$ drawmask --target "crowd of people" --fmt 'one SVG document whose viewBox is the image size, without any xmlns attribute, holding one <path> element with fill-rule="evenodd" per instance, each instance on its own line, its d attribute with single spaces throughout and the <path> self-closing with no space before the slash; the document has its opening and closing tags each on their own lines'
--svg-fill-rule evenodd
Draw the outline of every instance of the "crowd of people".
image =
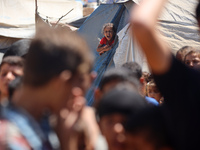
<svg viewBox="0 0 200 150">
<path fill-rule="evenodd" d="M 94 92 L 94 103 L 93 107 L 86 106 L 86 102 L 85 95 L 97 75 L 92 70 L 94 58 L 84 39 L 74 32 L 64 31 L 58 28 L 41 27 L 32 40 L 23 39 L 18 41 L 11 46 L 4 55 L 0 67 L 0 150 L 111 150 L 195 150 L 199 148 L 200 122 L 200 113 L 199 104 L 200 94 L 199 90 L 200 80 L 200 51 L 191 46 L 186 46 L 177 51 L 174 57 L 165 41 L 159 38 L 159 33 L 155 30 L 158 17 L 167 0 L 143 0 L 140 4 L 132 9 L 130 21 L 132 30 L 132 34 L 136 39 L 146 56 L 152 73 L 142 72 L 141 66 L 135 62 L 128 62 L 124 64 L 119 68 L 112 68 L 107 70 L 104 74 L 99 85 Z M 104 37 L 100 42 L 96 50 L 100 55 L 112 49 L 114 44 L 115 30 L 113 23 L 107 23 L 103 28 Z M 196 10 L 197 22 L 200 23 L 200 1 Z"/>
</svg>

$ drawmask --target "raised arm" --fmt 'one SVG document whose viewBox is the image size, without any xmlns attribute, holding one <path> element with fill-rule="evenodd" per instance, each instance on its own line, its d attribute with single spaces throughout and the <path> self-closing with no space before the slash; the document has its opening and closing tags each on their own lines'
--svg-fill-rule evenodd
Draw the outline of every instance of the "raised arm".
<svg viewBox="0 0 200 150">
<path fill-rule="evenodd" d="M 157 19 L 162 10 L 163 6 L 167 0 L 143 0 L 140 4 L 139 6 L 134 6 L 131 13 L 132 34 L 137 41 L 141 47 L 147 58 L 149 64 L 152 70 L 155 74 L 162 74 L 166 72 L 167 72 L 171 65 L 172 59 L 171 51 L 166 42 L 161 39 L 157 31 L 156 30 Z"/>
</svg>

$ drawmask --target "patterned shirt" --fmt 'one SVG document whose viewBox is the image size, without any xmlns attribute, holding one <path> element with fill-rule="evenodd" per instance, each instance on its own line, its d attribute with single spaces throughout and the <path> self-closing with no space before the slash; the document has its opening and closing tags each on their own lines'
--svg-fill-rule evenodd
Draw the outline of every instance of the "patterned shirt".
<svg viewBox="0 0 200 150">
<path fill-rule="evenodd" d="M 0 150 L 51 150 L 54 148 L 52 148 L 48 139 L 45 135 L 40 127 L 40 126 L 27 112 L 11 105 L 7 105 L 9 106 L 2 106 L 0 107 L 1 113 L 0 112 L 1 117 L 0 122 Z"/>
</svg>

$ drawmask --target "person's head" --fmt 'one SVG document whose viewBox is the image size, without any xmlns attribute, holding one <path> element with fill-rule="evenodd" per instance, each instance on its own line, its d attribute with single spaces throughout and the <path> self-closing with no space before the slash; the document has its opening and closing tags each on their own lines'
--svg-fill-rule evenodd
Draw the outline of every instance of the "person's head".
<svg viewBox="0 0 200 150">
<path fill-rule="evenodd" d="M 58 112 L 61 108 L 66 106 L 66 103 L 69 97 L 73 87 L 79 87 L 85 92 L 90 85 L 91 79 L 90 72 L 92 67 L 93 57 L 85 41 L 79 36 L 75 33 L 64 32 L 58 29 L 46 29 L 42 28 L 41 30 L 32 41 L 30 46 L 29 51 L 26 57 L 26 62 L 24 72 L 23 86 L 40 90 L 41 89 L 50 91 L 47 93 L 49 100 L 45 99 L 44 102 L 51 110 Z"/>
<path fill-rule="evenodd" d="M 24 58 L 25 58 L 25 57 L 28 52 L 29 47 L 30 47 L 31 40 L 27 39 L 23 39 L 21 40 L 20 40 L 12 44 L 8 49 L 3 56 L 3 58 L 7 57 L 8 56 L 18 56 Z"/>
<path fill-rule="evenodd" d="M 116 33 L 115 28 L 113 23 L 106 23 L 103 27 L 102 31 L 105 37 L 108 41 L 109 42 L 111 42 L 115 37 L 115 33 L 116 35 L 115 31 Z"/>
<path fill-rule="evenodd" d="M 156 85 L 154 81 L 153 80 L 147 83 L 147 96 L 155 99 L 160 103 L 160 101 L 162 97 L 162 96 Z"/>
<path fill-rule="evenodd" d="M 141 67 L 138 63 L 134 62 L 128 62 L 122 65 L 122 67 L 129 69 L 131 72 L 130 77 L 133 78 L 137 79 L 139 83 L 140 81 L 141 85 L 142 86 L 138 87 L 138 88 L 141 94 L 145 96 L 146 96 L 146 86 L 147 82 L 149 82 L 152 78 L 152 76 L 147 72 L 142 72 L 142 68 Z"/>
<path fill-rule="evenodd" d="M 16 78 L 17 76 L 21 76 L 23 75 L 24 61 L 21 57 L 15 56 L 7 56 L 9 57 L 5 57 L 2 61 L 0 65 L 0 85 L 1 99 L 8 98 L 8 94 L 9 94 L 8 90 L 8 86 L 10 82 Z"/>
<path fill-rule="evenodd" d="M 134 62 L 128 62 L 122 65 L 122 67 L 129 69 L 131 72 L 131 76 L 134 78 L 138 79 L 138 82 L 142 76 L 142 69 L 140 65 L 138 63 Z"/>
<path fill-rule="evenodd" d="M 199 26 L 200 28 L 200 0 L 196 8 L 196 19 Z"/>
<path fill-rule="evenodd" d="M 132 88 L 128 87 L 125 85 L 118 85 L 118 86 L 110 91 L 104 95 L 102 99 L 101 99 L 97 108 L 97 114 L 99 117 L 99 125 L 103 135 L 104 135 L 106 139 L 108 144 L 109 150 L 122 150 L 126 149 L 125 140 L 126 138 L 124 132 L 124 124 L 132 113 L 137 113 L 138 110 L 142 109 L 147 106 L 147 104 L 145 100 L 137 91 L 133 91 Z"/>
<path fill-rule="evenodd" d="M 104 74 L 98 87 L 95 92 L 95 102 L 98 103 L 100 99 L 101 99 L 103 95 L 112 89 L 120 83 L 126 83 L 130 85 L 131 86 L 136 89 L 139 85 L 139 83 L 138 81 L 131 78 L 129 78 L 129 76 L 131 73 L 131 71 L 130 71 L 125 68 L 112 68 L 108 70 L 107 70 Z"/>
<path fill-rule="evenodd" d="M 176 55 L 176 59 L 181 60 L 179 61 L 184 62 L 185 55 L 189 52 L 193 50 L 194 50 L 194 48 L 190 46 L 185 46 L 181 48 L 177 51 Z"/>
<path fill-rule="evenodd" d="M 147 88 L 146 90 L 147 84 L 152 78 L 151 74 L 147 72 L 142 72 L 142 78 L 141 76 L 140 81 L 142 84 L 142 94 L 145 96 L 147 96 Z"/>
<path fill-rule="evenodd" d="M 200 52 L 196 50 L 193 50 L 189 52 L 185 55 L 184 62 L 185 64 L 191 68 L 193 68 L 199 70 L 200 66 Z"/>
<path fill-rule="evenodd" d="M 166 124 L 167 124 L 160 108 L 161 107 L 149 107 L 142 110 L 136 114 L 133 114 L 126 123 L 125 126 L 127 148 L 127 150 L 137 149 L 138 150 L 172 150 L 174 146 L 174 144 Z"/>
</svg>

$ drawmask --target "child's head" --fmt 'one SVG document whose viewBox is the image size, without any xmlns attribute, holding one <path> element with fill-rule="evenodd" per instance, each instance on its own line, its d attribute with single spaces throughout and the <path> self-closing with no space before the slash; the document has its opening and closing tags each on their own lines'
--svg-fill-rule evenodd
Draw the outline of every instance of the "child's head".
<svg viewBox="0 0 200 150">
<path fill-rule="evenodd" d="M 184 63 L 188 66 L 195 69 L 199 69 L 200 67 L 200 52 L 196 50 L 192 50 L 186 54 L 184 59 Z"/>
<path fill-rule="evenodd" d="M 18 76 L 22 76 L 23 74 L 24 61 L 21 57 L 15 56 L 7 56 L 9 57 L 5 57 L 2 61 L 2 62 L 0 66 L 0 87 L 1 95 L 1 99 L 9 97 L 8 96 L 8 87 L 9 83 L 13 80 Z"/>
<path fill-rule="evenodd" d="M 110 91 L 104 95 L 99 104 L 97 108 L 97 113 L 99 116 L 99 125 L 103 135 L 104 135 L 106 139 L 108 144 L 109 150 L 122 150 L 126 149 L 125 141 L 126 139 L 124 133 L 124 124 L 132 113 L 136 113 L 141 109 L 142 109 L 147 106 L 147 104 L 144 98 L 138 93 L 137 92 L 130 89 L 123 85 L 118 85 L 118 86 Z"/>
<path fill-rule="evenodd" d="M 108 70 L 104 73 L 104 74 L 98 88 L 96 89 L 95 94 L 95 99 L 96 103 L 98 103 L 102 96 L 106 93 L 112 89 L 117 85 L 120 83 L 123 84 L 128 84 L 134 88 L 132 89 L 137 89 L 137 88 L 139 85 L 138 81 L 131 78 L 128 76 L 132 73 L 130 71 L 125 68 L 113 68 Z"/>
<path fill-rule="evenodd" d="M 86 73 L 88 73 L 91 71 L 93 58 L 86 43 L 78 34 L 65 32 L 59 29 L 44 29 L 44 32 L 38 33 L 36 37 L 32 42 L 30 46 L 29 52 L 27 55 L 27 59 L 25 67 L 24 83 L 30 86 L 35 87 L 39 86 L 44 85 L 53 78 L 60 75 L 61 72 L 67 70 L 71 73 L 73 77 Z"/>
<path fill-rule="evenodd" d="M 103 27 L 102 31 L 105 37 L 108 41 L 109 42 L 111 42 L 115 37 L 115 31 L 116 33 L 115 28 L 113 23 L 106 23 Z"/>
<path fill-rule="evenodd" d="M 183 47 L 177 51 L 176 56 L 176 58 L 182 62 L 184 62 L 185 55 L 189 52 L 193 50 L 194 50 L 194 48 L 190 46 L 185 46 Z"/>
<path fill-rule="evenodd" d="M 160 101 L 162 97 L 162 96 L 156 85 L 154 81 L 151 81 L 147 83 L 147 96 L 155 99 L 160 103 Z"/>
<path fill-rule="evenodd" d="M 172 139 L 171 139 L 169 131 L 166 124 L 165 118 L 160 107 L 152 107 L 154 108 L 149 107 L 151 108 L 146 108 L 136 114 L 138 115 L 133 114 L 133 116 L 127 121 L 125 125 L 126 137 L 127 149 L 147 150 L 159 150 L 163 149 L 168 150 L 172 150 L 172 148 L 174 144 Z"/>
<path fill-rule="evenodd" d="M 126 63 L 125 63 L 121 66 L 124 68 L 126 68 L 130 70 L 131 71 L 131 75 L 132 77 L 138 79 L 139 81 L 142 76 L 142 69 L 140 65 L 136 62 L 128 62 Z"/>
<path fill-rule="evenodd" d="M 77 33 L 65 32 L 63 30 L 46 28 L 42 27 L 40 32 L 37 33 L 35 38 L 32 41 L 30 45 L 29 51 L 26 57 L 26 63 L 24 71 L 23 86 L 28 87 L 41 91 L 45 90 L 52 91 L 58 90 L 54 93 L 48 92 L 47 96 L 43 100 L 43 104 L 50 109 L 53 113 L 57 113 L 64 107 L 66 107 L 66 103 L 69 101 L 69 97 L 73 95 L 73 89 L 78 86 L 84 93 L 90 85 L 92 80 L 91 73 L 92 66 L 93 60 L 93 56 L 83 38 L 80 37 Z M 40 95 L 42 95 L 42 92 L 38 92 Z"/>
</svg>

